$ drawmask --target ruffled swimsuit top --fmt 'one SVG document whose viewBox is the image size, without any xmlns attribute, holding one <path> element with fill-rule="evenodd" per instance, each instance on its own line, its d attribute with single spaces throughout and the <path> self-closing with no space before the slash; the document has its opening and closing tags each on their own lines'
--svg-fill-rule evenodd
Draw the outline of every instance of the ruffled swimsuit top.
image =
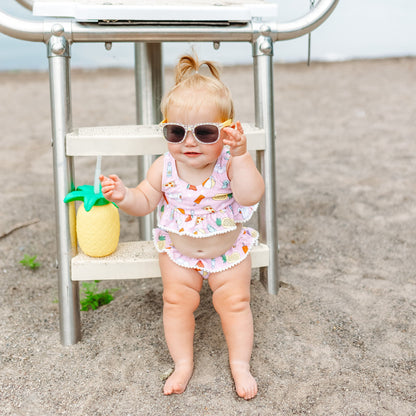
<svg viewBox="0 0 416 416">
<path fill-rule="evenodd" d="M 192 185 L 179 178 L 176 167 L 176 163 L 170 152 L 164 153 L 164 168 L 162 180 L 162 189 L 163 195 L 157 209 L 158 227 L 165 231 L 200 238 L 221 234 L 237 229 L 237 224 L 248 221 L 259 204 L 251 206 L 242 206 L 234 199 L 227 174 L 227 163 L 230 158 L 229 146 L 224 146 L 211 175 L 201 185 Z"/>
</svg>

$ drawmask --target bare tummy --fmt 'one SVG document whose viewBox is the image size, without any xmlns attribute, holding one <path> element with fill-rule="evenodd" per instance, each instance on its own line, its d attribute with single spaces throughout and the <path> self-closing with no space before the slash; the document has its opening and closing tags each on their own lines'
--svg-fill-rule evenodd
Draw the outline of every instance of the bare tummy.
<svg viewBox="0 0 416 416">
<path fill-rule="evenodd" d="M 229 232 L 210 237 L 198 238 L 187 236 L 183 236 L 173 233 L 169 233 L 173 246 L 181 253 L 189 257 L 198 258 L 214 258 L 220 256 L 233 246 L 241 230 L 242 226 L 241 224 L 237 224 L 237 229 Z"/>
</svg>

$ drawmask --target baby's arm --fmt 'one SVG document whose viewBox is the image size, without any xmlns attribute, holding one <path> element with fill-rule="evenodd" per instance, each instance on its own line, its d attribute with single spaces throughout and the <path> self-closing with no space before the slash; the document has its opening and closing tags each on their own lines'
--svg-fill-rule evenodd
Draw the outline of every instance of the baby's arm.
<svg viewBox="0 0 416 416">
<path fill-rule="evenodd" d="M 100 177 L 102 188 L 102 192 L 105 198 L 117 204 L 122 210 L 130 215 L 139 216 L 143 216 L 153 211 L 156 207 L 162 196 L 161 187 L 163 164 L 163 155 L 153 163 L 149 170 L 145 179 L 135 188 L 127 188 L 122 181 L 117 175 L 110 175 L 106 177 L 102 175 Z"/>
<path fill-rule="evenodd" d="M 237 202 L 244 206 L 248 206 L 253 205 L 259 202 L 264 192 L 264 181 L 260 173 L 257 169 L 253 160 L 247 150 L 247 140 L 240 122 L 236 122 L 236 128 L 224 128 L 224 132 L 228 135 L 224 138 L 223 143 L 230 146 L 230 151 L 231 157 L 228 166 L 228 175 L 230 179 L 233 195 Z"/>
</svg>

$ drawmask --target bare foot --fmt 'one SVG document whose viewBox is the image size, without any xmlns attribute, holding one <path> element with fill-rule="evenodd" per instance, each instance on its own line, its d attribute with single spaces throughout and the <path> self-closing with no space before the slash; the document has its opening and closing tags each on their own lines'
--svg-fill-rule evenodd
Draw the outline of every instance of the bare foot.
<svg viewBox="0 0 416 416">
<path fill-rule="evenodd" d="M 253 376 L 251 375 L 248 363 L 240 362 L 231 362 L 230 365 L 232 374 L 235 384 L 236 390 L 238 395 L 246 400 L 249 400 L 255 397 L 257 393 L 257 383 Z"/>
<path fill-rule="evenodd" d="M 180 394 L 184 392 L 191 377 L 193 372 L 193 363 L 180 363 L 175 365 L 175 369 L 171 376 L 166 380 L 163 391 L 165 395 Z"/>
</svg>

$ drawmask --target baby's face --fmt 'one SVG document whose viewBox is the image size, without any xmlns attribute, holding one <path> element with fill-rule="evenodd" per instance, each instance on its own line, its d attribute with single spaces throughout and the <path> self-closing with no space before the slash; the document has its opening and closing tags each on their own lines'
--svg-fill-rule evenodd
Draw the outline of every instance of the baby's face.
<svg viewBox="0 0 416 416">
<path fill-rule="evenodd" d="M 198 169 L 202 169 L 210 164 L 215 163 L 221 153 L 223 147 L 222 136 L 222 131 L 219 139 L 216 143 L 210 144 L 205 144 L 198 142 L 189 130 L 183 142 L 179 143 L 168 143 L 168 148 L 175 160 L 188 166 Z M 177 106 L 168 110 L 167 115 L 167 121 L 173 123 L 180 123 L 186 125 L 192 125 L 200 123 L 221 123 L 219 113 L 214 104 L 209 102 L 199 108 L 184 109 L 182 106 Z"/>
</svg>

